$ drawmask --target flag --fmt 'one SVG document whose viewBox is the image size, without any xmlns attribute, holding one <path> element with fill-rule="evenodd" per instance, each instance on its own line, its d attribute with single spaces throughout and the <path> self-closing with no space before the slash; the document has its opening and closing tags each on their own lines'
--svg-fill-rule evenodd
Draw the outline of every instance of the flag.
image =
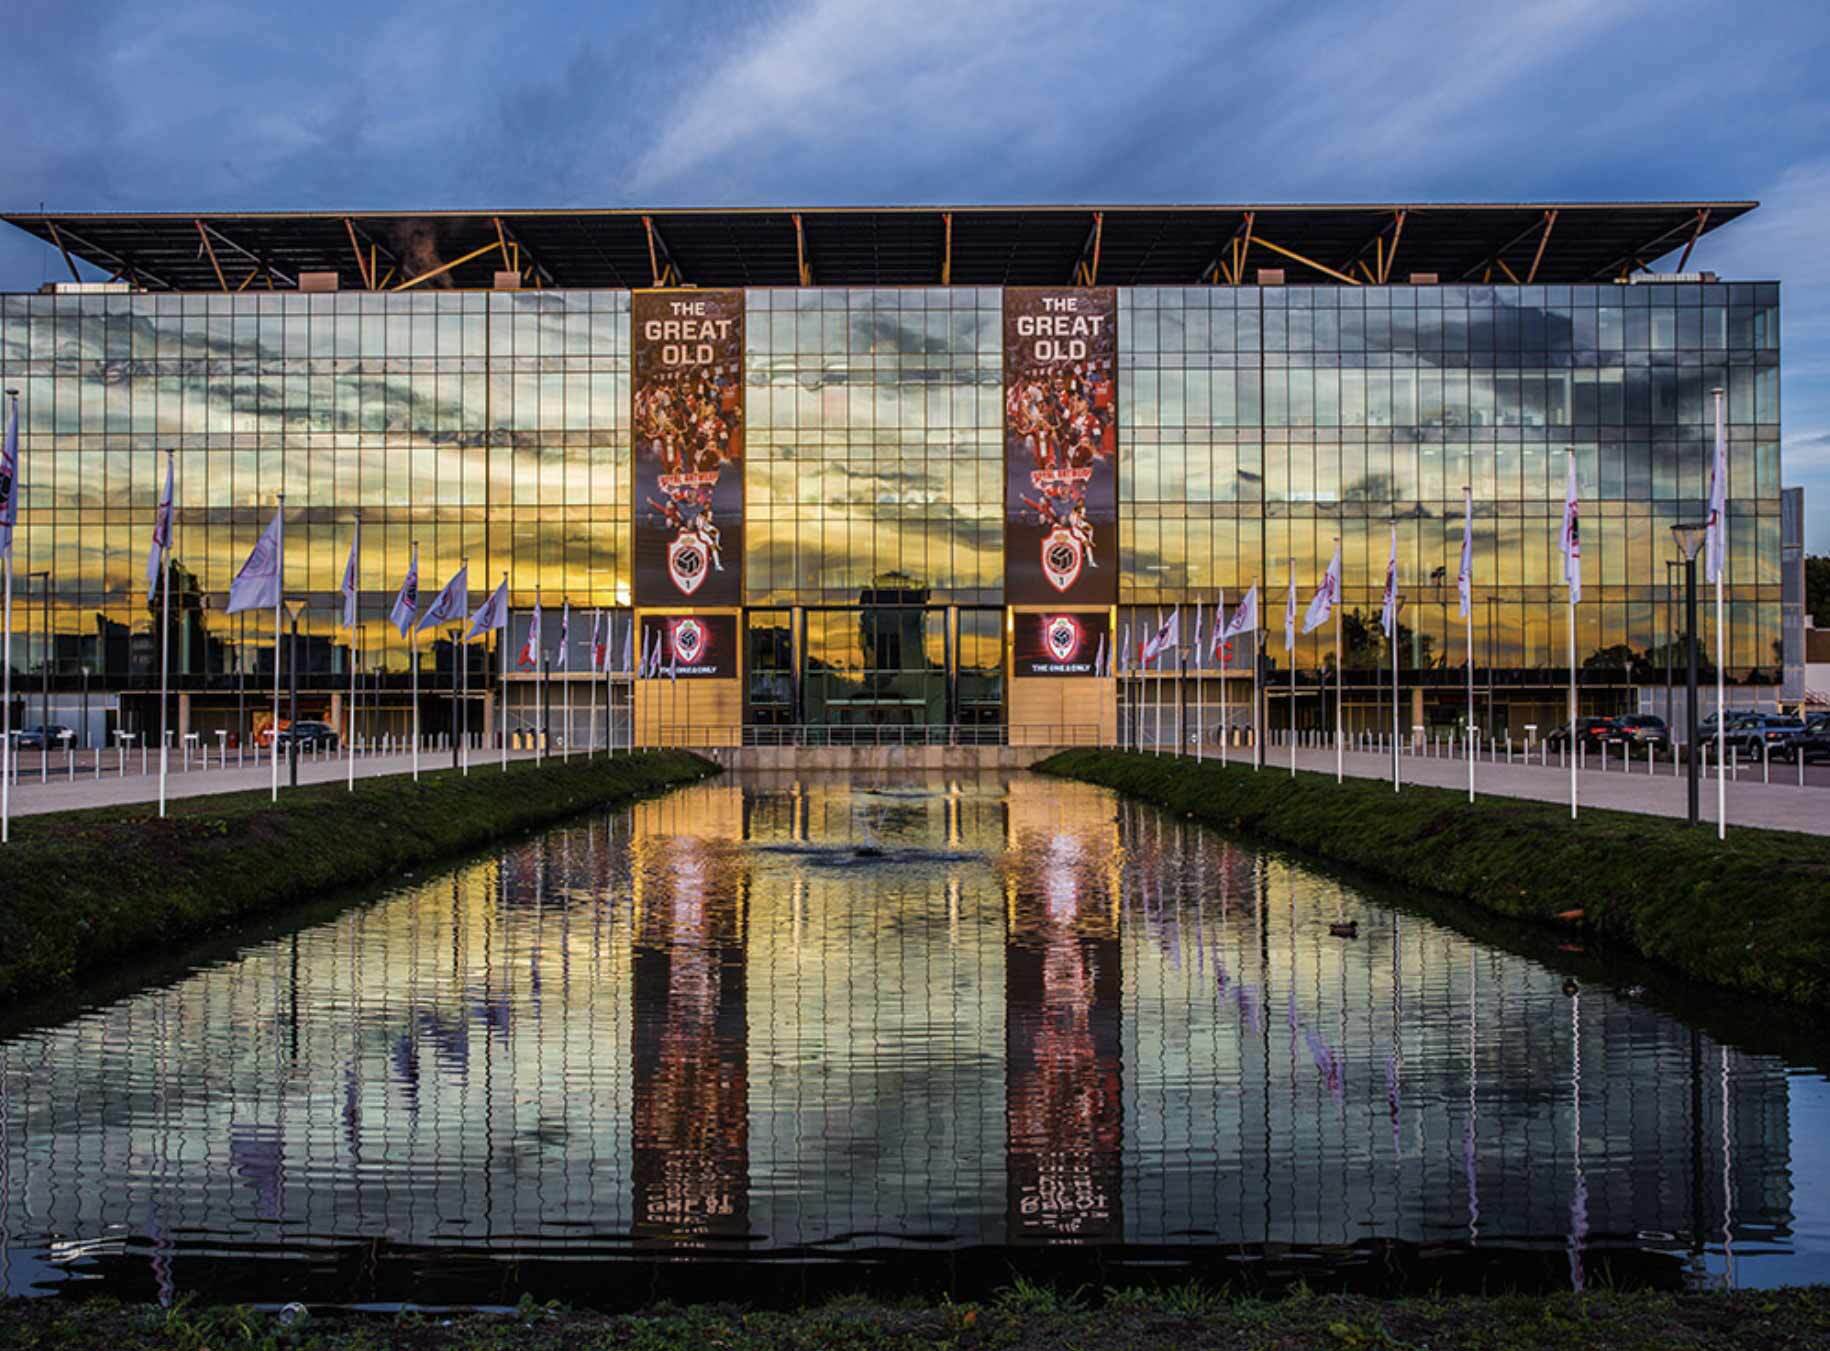
<svg viewBox="0 0 1830 1351">
<path fill-rule="evenodd" d="M 1328 620 L 1340 598 L 1341 574 L 1341 550 L 1337 540 L 1335 552 L 1321 581 L 1313 595 L 1306 610 L 1302 630 L 1305 634 L 1313 631 Z"/>
<path fill-rule="evenodd" d="M 163 493 L 157 508 L 147 564 L 147 589 L 149 596 L 157 592 L 164 551 L 171 546 L 174 487 L 174 457 L 167 453 L 167 471 Z"/>
<path fill-rule="evenodd" d="M 248 610 L 275 608 L 280 602 L 282 579 L 282 519 L 277 511 L 274 519 L 259 539 L 231 585 L 226 612 L 231 614 Z"/>
<path fill-rule="evenodd" d="M 1560 549 L 1565 559 L 1564 574 L 1571 605 L 1579 603 L 1581 598 L 1581 555 L 1579 525 L 1578 481 L 1575 458 L 1572 452 L 1568 457 L 1566 499 L 1561 530 Z"/>
<path fill-rule="evenodd" d="M 1143 655 L 1146 663 L 1179 645 L 1179 605 L 1173 608 L 1170 618 L 1162 623 L 1153 635 L 1145 643 Z"/>
<path fill-rule="evenodd" d="M 1196 657 L 1197 666 L 1201 665 L 1203 655 L 1206 650 L 1203 645 L 1202 637 L 1203 633 L 1204 611 L 1203 602 L 1198 600 L 1192 642 Z"/>
<path fill-rule="evenodd" d="M 1106 656 L 1106 636 L 1102 631 L 1099 641 L 1094 664 L 1094 675 L 1101 678 L 1109 673 L 1105 670 Z"/>
<path fill-rule="evenodd" d="M 1725 399 L 1717 397 L 1715 409 L 1715 431 L 1706 532 L 1706 579 L 1712 582 L 1717 581 L 1723 572 L 1726 553 L 1726 504 L 1728 473 L 1728 456 L 1725 426 Z"/>
<path fill-rule="evenodd" d="M 1381 627 L 1388 639 L 1393 638 L 1396 631 L 1398 604 L 1398 550 L 1395 523 L 1391 528 L 1391 538 L 1381 616 Z"/>
<path fill-rule="evenodd" d="M 473 638 L 482 633 L 505 628 L 507 615 L 507 582 L 505 577 L 500 585 L 472 615 L 466 639 Z"/>
<path fill-rule="evenodd" d="M 390 619 L 395 625 L 401 637 L 405 637 L 413 630 L 418 609 L 419 574 L 417 544 L 412 549 L 410 564 L 390 614 Z"/>
<path fill-rule="evenodd" d="M 1255 632 L 1257 628 L 1257 587 L 1255 583 L 1243 599 L 1232 616 L 1221 628 L 1217 642 L 1224 643 L 1244 632 Z"/>
<path fill-rule="evenodd" d="M 16 520 L 19 479 L 18 423 L 18 407 L 16 399 L 9 399 L 6 428 L 0 446 L 0 557 L 10 553 Z"/>
<path fill-rule="evenodd" d="M 633 613 L 629 627 L 626 631 L 623 661 L 623 668 L 631 674 L 634 670 L 634 635 L 635 629 Z"/>
<path fill-rule="evenodd" d="M 1293 652 L 1296 633 L 1297 595 L 1295 573 L 1292 565 L 1284 622 L 1285 647 L 1287 652 Z"/>
<path fill-rule="evenodd" d="M 556 654 L 553 663 L 554 669 L 568 669 L 569 627 L 569 600 L 562 603 L 562 620 L 558 638 Z"/>
<path fill-rule="evenodd" d="M 352 541 L 341 586 L 343 601 L 343 626 L 352 629 L 356 626 L 358 614 L 358 580 L 360 537 L 360 522 L 358 521 Z"/>
<path fill-rule="evenodd" d="M 1471 611 L 1471 594 L 1473 575 L 1473 553 L 1471 489 L 1464 487 L 1464 527 L 1462 537 L 1460 564 L 1458 575 L 1459 617 L 1468 618 Z"/>
<path fill-rule="evenodd" d="M 444 623 L 461 622 L 469 612 L 467 566 L 466 562 L 451 578 L 438 594 L 416 626 L 419 630 Z"/>
<path fill-rule="evenodd" d="M 651 671 L 652 651 L 651 634 L 645 631 L 643 635 L 641 664 L 639 672 L 639 678 L 649 678 Z"/>
<path fill-rule="evenodd" d="M 1122 641 L 1118 648 L 1117 657 L 1117 663 L 1118 673 L 1122 675 L 1128 671 L 1131 640 L 1131 623 L 1127 621 L 1124 628 Z"/>
<path fill-rule="evenodd" d="M 607 652 L 602 633 L 602 610 L 594 610 L 591 644 L 591 670 L 595 673 L 607 670 Z"/>
<path fill-rule="evenodd" d="M 517 667 L 538 669 L 541 653 L 541 611 L 538 600 L 532 612 L 527 637 L 517 657 Z"/>
<path fill-rule="evenodd" d="M 677 682 L 678 675 L 677 656 L 677 649 L 670 634 L 667 639 L 668 657 L 667 675 L 670 681 Z M 660 641 L 661 636 L 657 635 L 657 645 Z"/>
</svg>

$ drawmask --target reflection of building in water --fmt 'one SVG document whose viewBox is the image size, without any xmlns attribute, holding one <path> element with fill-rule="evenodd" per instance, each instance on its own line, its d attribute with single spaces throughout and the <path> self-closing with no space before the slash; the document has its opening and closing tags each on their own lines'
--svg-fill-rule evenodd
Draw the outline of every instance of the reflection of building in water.
<svg viewBox="0 0 1830 1351">
<path fill-rule="evenodd" d="M 745 1238 L 748 1232 L 748 1107 L 745 966 L 747 880 L 740 856 L 707 841 L 681 836 L 646 843 L 634 879 L 638 912 L 633 963 L 635 1018 L 633 1042 L 634 1153 L 633 1158 L 634 1233 L 649 1239 Z"/>
<path fill-rule="evenodd" d="M 488 1255 L 609 1257 L 744 1234 L 746 1250 L 1123 1241 L 1151 1245 L 1531 1244 L 1593 1280 L 1596 1248 L 1627 1243 L 1684 1256 L 1706 1246 L 1712 1272 L 1791 1242 L 1788 1076 L 1777 1058 L 1725 1048 L 1663 1013 L 1595 986 L 1566 998 L 1560 973 L 1371 902 L 1339 882 L 1087 787 L 1025 780 L 847 782 L 713 783 L 542 836 L 49 1028 L 0 1041 L 0 1277 L 20 1289 L 102 1270 L 128 1295 L 193 1290 L 214 1278 L 199 1259 L 357 1247 L 404 1283 L 426 1277 L 422 1255 L 388 1265 L 394 1246 Z M 1357 921 L 1356 939 L 1329 936 L 1335 919 Z"/>
<path fill-rule="evenodd" d="M 1012 1240 L 1065 1239 L 1098 1242 L 1122 1239 L 1121 1171 L 1124 1130 L 1121 1085 L 1121 960 L 1113 866 L 1117 842 L 1107 801 L 1095 797 L 1092 812 L 1076 812 L 1085 794 L 1040 791 L 1026 782 L 1011 793 L 1012 858 L 1007 861 L 1006 1020 L 1008 1226 Z"/>
<path fill-rule="evenodd" d="M 1655 1009 L 1596 990 L 1581 995 L 1575 1017 L 1560 974 L 1425 921 L 1370 904 L 1351 888 L 1136 804 L 1123 804 L 1126 1239 L 1136 1242 L 1351 1244 L 1371 1239 L 1563 1246 L 1576 1228 L 1587 1245 L 1638 1243 L 1676 1253 L 1720 1241 L 1727 1215 L 1744 1245 L 1786 1238 L 1790 1221 L 1788 1099 L 1783 1067 L 1772 1059 L 1726 1050 Z M 1356 939 L 1330 936 L 1334 920 L 1357 921 Z"/>
</svg>

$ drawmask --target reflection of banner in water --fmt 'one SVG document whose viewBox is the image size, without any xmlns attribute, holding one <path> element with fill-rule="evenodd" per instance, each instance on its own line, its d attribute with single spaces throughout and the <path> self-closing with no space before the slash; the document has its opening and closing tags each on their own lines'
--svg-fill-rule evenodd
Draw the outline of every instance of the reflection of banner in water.
<svg viewBox="0 0 1830 1351">
<path fill-rule="evenodd" d="M 1103 864 L 1075 834 L 1057 834 L 1039 854 L 1039 874 L 1015 878 L 1009 900 L 1007 949 L 1007 1156 L 1010 1239 L 1118 1240 L 1124 1235 L 1121 1205 L 1122 1119 L 1120 1018 L 1121 972 L 1117 925 L 1106 889 Z"/>
<path fill-rule="evenodd" d="M 639 1238 L 690 1242 L 702 1238 L 743 1238 L 748 1232 L 748 1121 L 744 927 L 739 878 L 699 841 L 681 838 L 666 842 L 663 855 L 641 870 L 643 892 L 634 959 L 634 1148 L 633 1152 L 634 1232 Z"/>
<path fill-rule="evenodd" d="M 632 298 L 632 423 L 635 481 L 635 593 L 638 604 L 670 604 L 689 597 L 706 604 L 741 603 L 744 410 L 743 381 L 743 293 L 732 289 L 688 292 L 637 292 Z"/>
</svg>

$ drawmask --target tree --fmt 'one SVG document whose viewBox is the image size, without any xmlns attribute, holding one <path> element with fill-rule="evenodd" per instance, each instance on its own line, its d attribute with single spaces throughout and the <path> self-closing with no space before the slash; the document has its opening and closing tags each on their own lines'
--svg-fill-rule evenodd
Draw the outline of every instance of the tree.
<svg viewBox="0 0 1830 1351">
<path fill-rule="evenodd" d="M 1830 628 L 1830 555 L 1808 556 L 1805 560 L 1805 608 L 1818 628 Z"/>
</svg>

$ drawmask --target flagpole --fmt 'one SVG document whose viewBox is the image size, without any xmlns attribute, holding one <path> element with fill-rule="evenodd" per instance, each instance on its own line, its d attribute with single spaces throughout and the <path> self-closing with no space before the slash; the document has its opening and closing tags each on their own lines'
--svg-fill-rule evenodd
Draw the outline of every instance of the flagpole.
<svg viewBox="0 0 1830 1351">
<path fill-rule="evenodd" d="M 347 791 L 353 792 L 355 763 L 356 715 L 359 618 L 359 589 L 352 592 L 350 604 L 350 639 L 349 654 L 350 676 L 350 706 L 348 720 L 348 736 L 346 744 L 347 776 Z M 359 508 L 355 513 L 355 537 L 352 548 L 357 560 L 358 574 L 360 567 L 360 536 L 361 516 Z"/>
<path fill-rule="evenodd" d="M 158 814 L 163 819 L 167 813 L 167 788 L 169 761 L 168 732 L 169 679 L 169 635 L 171 564 L 170 534 L 168 526 L 163 533 L 168 537 L 161 542 L 161 578 L 162 600 L 161 606 L 160 771 Z M 168 482 L 174 471 L 174 451 L 168 447 L 166 451 L 168 466 Z"/>
<path fill-rule="evenodd" d="M 1342 621 L 1343 598 L 1341 594 L 1340 580 L 1338 573 L 1334 580 L 1336 593 L 1333 597 L 1334 605 L 1336 676 L 1335 741 L 1337 784 L 1344 780 L 1343 659 Z M 1334 538 L 1337 559 L 1340 551 L 1340 536 Z"/>
<path fill-rule="evenodd" d="M 1469 594 L 1464 604 L 1466 655 L 1466 687 L 1467 713 L 1464 731 L 1468 761 L 1468 797 L 1471 804 L 1475 801 L 1475 758 L 1473 752 L 1473 738 L 1475 719 L 1472 602 L 1472 578 L 1471 569 L 1468 584 Z M 1471 516 L 1472 512 L 1471 487 L 1463 484 L 1464 506 L 1464 532 L 1471 532 Z"/>
<path fill-rule="evenodd" d="M 1260 683 L 1261 679 L 1262 629 L 1257 622 L 1257 603 L 1255 599 L 1253 616 L 1254 632 L 1253 671 L 1253 763 L 1255 771 L 1261 769 L 1263 765 L 1262 707 Z M 1254 593 L 1260 580 L 1255 578 Z"/>
<path fill-rule="evenodd" d="M 1227 684 L 1228 672 L 1228 646 L 1225 634 L 1225 607 L 1224 588 L 1218 593 L 1214 631 L 1220 646 L 1221 691 L 1222 697 L 1221 758 L 1223 766 L 1229 763 L 1230 719 L 1230 698 Z"/>
<path fill-rule="evenodd" d="M 561 636 L 562 645 L 561 654 L 565 672 L 562 691 L 563 709 L 562 716 L 564 730 L 562 740 L 562 760 L 569 760 L 570 749 L 571 718 L 569 643 L 569 600 L 563 606 Z"/>
<path fill-rule="evenodd" d="M 591 646 L 591 680 L 589 684 L 589 729 L 587 758 L 595 759 L 597 723 L 597 710 L 596 677 L 600 660 L 599 639 L 601 635 L 602 618 L 601 609 L 594 611 L 593 639 Z"/>
<path fill-rule="evenodd" d="M 1399 701 L 1399 620 L 1403 599 L 1395 597 L 1393 611 L 1392 660 L 1393 722 L 1394 728 L 1392 762 L 1393 789 L 1395 793 L 1400 791 L 1400 764 L 1398 740 L 1400 728 Z"/>
<path fill-rule="evenodd" d="M 533 652 L 536 681 L 536 690 L 534 702 L 534 712 L 536 763 L 541 765 L 545 758 L 547 728 L 544 723 L 545 703 L 546 664 L 544 658 L 544 634 L 539 636 L 539 645 Z M 542 607 L 541 591 L 537 586 L 535 614 L 540 614 Z"/>
<path fill-rule="evenodd" d="M 1289 726 L 1289 777 L 1294 778 L 1296 771 L 1296 746 L 1295 729 L 1296 693 L 1296 658 L 1293 638 L 1288 653 L 1290 664 L 1290 686 L 1288 720 Z M 1293 588 L 1295 575 L 1294 571 L 1295 557 L 1291 556 L 1289 560 L 1290 574 Z"/>
<path fill-rule="evenodd" d="M 1579 742 L 1576 661 L 1576 594 L 1569 575 L 1571 561 L 1566 554 L 1567 639 L 1569 670 L 1567 698 L 1570 733 L 1568 747 L 1570 814 L 1572 821 L 1578 818 L 1578 782 L 1577 769 Z M 1575 471 L 1575 453 L 1573 447 L 1566 447 L 1566 463 L 1573 493 Z M 1579 549 L 1579 534 L 1576 541 L 1565 540 L 1566 548 Z"/>
<path fill-rule="evenodd" d="M 1196 666 L 1195 718 L 1196 728 L 1197 763 L 1202 762 L 1204 750 L 1204 708 L 1203 677 L 1206 653 L 1203 646 L 1200 602 L 1198 602 L 1194 639 Z"/>
<path fill-rule="evenodd" d="M 1718 539 L 1715 572 L 1715 609 L 1717 764 L 1717 831 L 1719 840 L 1726 838 L 1725 663 L 1724 582 L 1726 567 L 1727 526 L 1726 513 L 1727 484 L 1725 480 L 1720 486 L 1712 485 L 1712 497 L 1721 497 L 1722 511 L 1716 525 Z M 1724 442 L 1722 453 L 1715 462 L 1720 469 L 1726 470 L 1726 450 L 1724 424 L 1724 390 L 1718 386 L 1713 391 L 1717 437 Z M 1802 766 L 1804 753 L 1801 749 L 1798 753 Z"/>
<path fill-rule="evenodd" d="M 1157 661 L 1157 679 L 1155 686 L 1153 740 L 1153 755 L 1161 755 L 1162 703 L 1163 698 L 1161 652 L 1159 650 L 1151 654 Z M 1160 636 L 1162 628 L 1162 621 L 1159 606 L 1156 611 L 1157 625 L 1157 632 Z"/>
<path fill-rule="evenodd" d="M 282 619 L 284 584 L 284 526 L 283 513 L 285 493 L 276 494 L 276 542 L 277 546 L 275 602 L 274 607 L 274 677 L 272 727 L 270 751 L 270 800 L 277 803 L 278 789 L 278 746 L 281 689 Z"/>
<path fill-rule="evenodd" d="M 412 780 L 417 783 L 420 773 L 419 765 L 421 732 L 420 711 L 418 644 L 417 636 L 419 629 L 416 612 L 411 632 L 411 655 L 412 741 Z M 416 572 L 417 539 L 410 542 L 414 553 Z M 417 580 L 416 576 L 415 607 L 417 612 Z"/>
<path fill-rule="evenodd" d="M 508 641 L 510 634 L 507 605 L 505 600 L 499 639 L 500 689 L 499 693 L 500 713 L 500 761 L 503 773 L 508 769 L 508 699 L 507 695 L 508 657 Z M 504 589 L 507 583 L 508 574 L 506 570 L 502 573 Z"/>
<path fill-rule="evenodd" d="M 469 771 L 468 746 L 468 659 L 467 616 L 461 616 L 461 621 L 456 631 L 457 641 L 456 654 L 460 662 L 458 683 L 459 687 L 459 755 L 461 774 L 467 778 Z M 467 571 L 467 559 L 464 565 Z"/>
</svg>

